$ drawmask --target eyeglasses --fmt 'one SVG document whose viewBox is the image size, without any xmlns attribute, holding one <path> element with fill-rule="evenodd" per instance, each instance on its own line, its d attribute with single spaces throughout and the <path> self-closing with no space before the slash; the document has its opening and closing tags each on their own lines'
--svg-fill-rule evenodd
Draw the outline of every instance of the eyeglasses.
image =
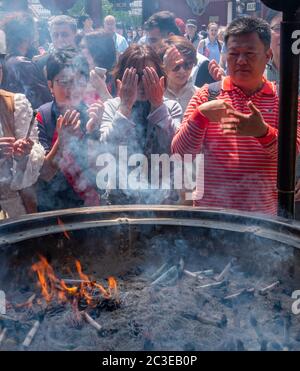
<svg viewBox="0 0 300 371">
<path fill-rule="evenodd" d="M 52 40 L 56 40 L 60 38 L 65 39 L 71 36 L 72 36 L 71 30 L 68 34 L 68 32 L 55 32 L 51 34 L 51 36 Z"/>
<path fill-rule="evenodd" d="M 183 63 L 178 65 L 171 71 L 175 72 L 179 72 L 182 67 L 185 71 L 187 71 L 193 68 L 194 64 L 193 62 L 185 62 Z"/>
<path fill-rule="evenodd" d="M 159 42 L 159 38 L 151 37 L 147 37 L 146 42 L 147 40 L 147 43 L 151 45 L 152 44 L 157 44 L 155 43 Z"/>
<path fill-rule="evenodd" d="M 282 25 L 278 24 L 273 26 L 272 25 L 271 30 L 278 34 L 279 34 L 281 30 L 281 26 Z"/>
<path fill-rule="evenodd" d="M 68 79 L 70 80 L 64 79 L 57 79 L 53 80 L 57 83 L 58 86 L 66 88 L 71 87 L 80 87 L 82 88 L 87 86 L 87 80 L 83 78 L 81 78 L 76 80 L 74 79 Z"/>
</svg>

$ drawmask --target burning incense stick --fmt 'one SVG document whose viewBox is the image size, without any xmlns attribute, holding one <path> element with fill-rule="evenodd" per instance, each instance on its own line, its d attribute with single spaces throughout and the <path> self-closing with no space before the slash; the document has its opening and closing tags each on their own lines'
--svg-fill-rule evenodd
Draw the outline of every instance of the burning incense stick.
<svg viewBox="0 0 300 371">
<path fill-rule="evenodd" d="M 167 269 L 168 265 L 167 263 L 164 263 L 159 269 L 152 274 L 150 278 L 152 279 L 150 280 L 154 280 L 156 279 L 163 274 L 163 272 Z"/>
<path fill-rule="evenodd" d="M 87 322 L 99 332 L 102 330 L 102 326 L 98 323 L 86 312 L 82 312 L 82 315 Z"/>
<path fill-rule="evenodd" d="M 197 287 L 200 288 L 207 288 L 220 287 L 224 285 L 225 283 L 226 285 L 226 281 L 222 281 L 220 282 L 215 282 L 199 286 Z"/>
<path fill-rule="evenodd" d="M 64 281 L 65 284 L 91 284 L 95 282 L 93 281 L 88 281 L 76 279 L 68 279 L 62 278 L 59 280 Z"/>
<path fill-rule="evenodd" d="M 221 328 L 223 328 L 227 326 L 227 319 L 226 315 L 223 315 L 220 319 L 218 318 L 209 318 L 203 313 L 201 313 L 196 316 L 196 319 L 200 322 L 204 324 L 215 326 Z"/>
<path fill-rule="evenodd" d="M 178 278 L 178 268 L 175 266 L 174 266 L 169 269 L 169 270 L 164 273 L 154 281 L 151 284 L 151 286 L 154 286 L 158 284 L 162 284 L 168 282 L 173 279 Z"/>
<path fill-rule="evenodd" d="M 35 298 L 36 298 L 36 294 L 34 294 L 25 302 L 20 304 L 16 304 L 15 306 L 16 308 L 20 308 L 30 306 L 32 305 Z"/>
<path fill-rule="evenodd" d="M 40 326 L 40 321 L 36 321 L 31 329 L 28 333 L 25 339 L 22 344 L 25 348 L 29 347 L 33 340 Z"/>
<path fill-rule="evenodd" d="M 266 295 L 266 294 L 274 289 L 280 285 L 280 281 L 279 280 L 266 287 L 259 290 L 259 293 L 262 295 Z"/>
<path fill-rule="evenodd" d="M 222 315 L 222 317 L 220 318 L 212 318 L 207 316 L 206 313 L 201 313 L 203 312 L 197 314 L 183 313 L 182 312 L 182 316 L 187 319 L 197 320 L 198 321 L 202 323 L 202 324 L 209 325 L 221 328 L 225 328 L 227 325 L 228 320 L 227 319 L 226 315 Z"/>
<path fill-rule="evenodd" d="M 199 278 L 199 274 L 197 274 L 193 272 L 191 272 L 187 270 L 183 270 L 183 272 L 186 276 L 197 279 Z"/>
<path fill-rule="evenodd" d="M 195 274 L 199 275 L 210 276 L 214 275 L 214 270 L 212 269 L 207 269 L 209 270 L 205 270 L 193 272 Z"/>
<path fill-rule="evenodd" d="M 228 274 L 232 266 L 234 260 L 231 260 L 225 267 L 221 273 L 216 277 L 216 281 L 223 281 L 224 279 Z"/>
<path fill-rule="evenodd" d="M 253 295 L 255 291 L 254 287 L 249 289 L 243 289 L 233 294 L 227 296 L 222 299 L 225 300 L 230 300 L 238 298 L 244 295 L 248 295 L 246 294 Z"/>
<path fill-rule="evenodd" d="M 5 324 L 9 324 L 7 325 L 11 324 L 15 324 L 19 322 L 18 320 L 7 315 L 4 315 L 0 314 L 0 322 L 3 322 L 5 326 Z"/>
<path fill-rule="evenodd" d="M 7 332 L 7 328 L 4 328 L 2 332 L 0 334 L 0 347 L 5 338 Z"/>
<path fill-rule="evenodd" d="M 33 115 L 28 129 L 26 134 L 25 139 L 29 139 L 30 137 L 31 132 L 35 123 L 36 116 L 38 112 L 35 109 L 33 112 Z"/>
</svg>

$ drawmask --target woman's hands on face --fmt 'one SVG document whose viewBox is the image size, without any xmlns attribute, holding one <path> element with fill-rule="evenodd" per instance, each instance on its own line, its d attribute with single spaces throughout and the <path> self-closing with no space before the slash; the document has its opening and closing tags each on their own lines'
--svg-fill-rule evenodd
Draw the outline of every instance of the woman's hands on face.
<svg viewBox="0 0 300 371">
<path fill-rule="evenodd" d="M 159 107 L 163 104 L 163 99 L 165 88 L 165 78 L 163 77 L 159 78 L 158 74 L 157 73 L 153 67 L 146 67 L 143 71 L 143 81 L 145 92 L 147 98 L 151 104 L 151 110 L 153 111 Z"/>
<path fill-rule="evenodd" d="M 126 69 L 122 81 L 117 80 L 118 94 L 121 100 L 120 113 L 128 118 L 131 114 L 132 108 L 137 99 L 138 95 L 138 81 L 139 77 L 135 68 L 131 67 Z M 156 71 L 153 67 L 146 67 L 143 71 L 143 75 L 142 80 L 144 88 L 146 98 L 151 104 L 151 109 L 152 111 L 156 109 L 162 105 L 165 88 L 165 78 L 163 77 L 159 78 L 159 77 Z"/>
<path fill-rule="evenodd" d="M 117 84 L 118 94 L 121 100 L 120 113 L 127 117 L 131 115 L 132 108 L 137 99 L 138 83 L 138 78 L 137 71 L 134 67 L 126 69 L 123 76 L 122 81 L 117 80 Z"/>
</svg>

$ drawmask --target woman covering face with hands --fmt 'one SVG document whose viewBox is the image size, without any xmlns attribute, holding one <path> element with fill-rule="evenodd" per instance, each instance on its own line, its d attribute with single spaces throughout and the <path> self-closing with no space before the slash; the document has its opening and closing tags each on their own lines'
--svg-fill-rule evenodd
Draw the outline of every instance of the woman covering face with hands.
<svg viewBox="0 0 300 371">
<path fill-rule="evenodd" d="M 167 82 L 167 78 L 159 57 L 149 45 L 131 45 L 120 57 L 119 61 L 113 73 L 117 83 L 118 97 L 105 102 L 105 109 L 102 122 L 100 141 L 111 152 L 117 157 L 119 146 L 126 146 L 129 154 L 144 154 L 149 160 L 152 154 L 169 154 L 171 141 L 179 125 L 182 112 L 180 105 L 176 102 L 166 99 L 164 95 Z M 118 199 L 114 202 L 150 202 L 146 191 L 132 193 L 129 189 L 126 193 L 127 199 Z M 159 203 L 163 201 L 156 191 L 157 198 L 151 199 L 151 202 Z"/>
</svg>

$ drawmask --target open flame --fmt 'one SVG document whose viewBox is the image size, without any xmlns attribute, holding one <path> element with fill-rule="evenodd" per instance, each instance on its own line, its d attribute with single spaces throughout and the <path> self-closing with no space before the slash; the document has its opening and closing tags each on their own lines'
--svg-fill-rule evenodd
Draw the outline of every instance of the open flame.
<svg viewBox="0 0 300 371">
<path fill-rule="evenodd" d="M 75 261 L 75 264 L 80 280 L 66 279 L 61 279 L 56 276 L 54 270 L 45 257 L 40 256 L 40 261 L 32 265 L 32 270 L 37 273 L 39 287 L 40 286 L 42 295 L 48 304 L 55 299 L 62 303 L 76 299 L 77 299 L 77 302 L 84 300 L 88 307 L 96 307 L 104 299 L 119 302 L 119 297 L 117 283 L 116 279 L 112 277 L 108 277 L 108 289 L 104 288 L 101 284 L 95 281 L 91 281 L 87 275 L 83 273 L 80 261 Z"/>
</svg>

